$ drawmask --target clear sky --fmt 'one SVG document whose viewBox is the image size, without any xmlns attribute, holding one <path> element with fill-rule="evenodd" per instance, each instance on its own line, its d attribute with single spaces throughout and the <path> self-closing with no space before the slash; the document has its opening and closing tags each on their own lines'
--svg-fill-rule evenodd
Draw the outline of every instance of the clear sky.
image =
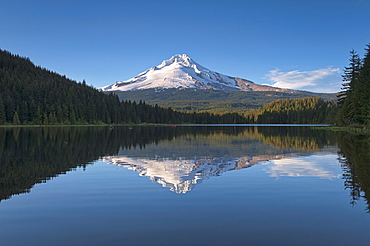
<svg viewBox="0 0 370 246">
<path fill-rule="evenodd" d="M 319 92 L 338 92 L 341 86 L 341 76 L 344 66 L 348 66 L 349 52 L 353 48 L 363 57 L 365 45 L 370 43 L 370 0 L 201 0 L 65 0 L 61 1 L 39 0 L 0 0 L 0 48 L 30 59 L 36 64 L 78 81 L 85 79 L 88 84 L 98 87 L 129 79 L 175 54 L 187 54 L 200 64 L 219 73 L 251 80 L 257 83 L 289 88 L 309 90 Z"/>
</svg>

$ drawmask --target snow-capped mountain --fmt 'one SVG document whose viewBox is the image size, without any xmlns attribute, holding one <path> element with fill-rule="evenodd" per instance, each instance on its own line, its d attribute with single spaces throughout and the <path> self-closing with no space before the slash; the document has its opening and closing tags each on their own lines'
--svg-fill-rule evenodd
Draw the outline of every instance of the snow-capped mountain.
<svg viewBox="0 0 370 246">
<path fill-rule="evenodd" d="M 169 60 L 164 60 L 160 65 L 152 67 L 133 78 L 126 81 L 119 81 L 111 85 L 98 88 L 103 91 L 126 91 L 147 89 L 156 88 L 160 89 L 179 88 L 192 88 L 205 89 L 228 90 L 257 91 L 268 91 L 289 92 L 293 92 L 293 90 L 279 88 L 263 85 L 256 84 L 251 81 L 225 75 L 210 70 L 202 66 L 185 54 L 173 55 Z"/>
</svg>

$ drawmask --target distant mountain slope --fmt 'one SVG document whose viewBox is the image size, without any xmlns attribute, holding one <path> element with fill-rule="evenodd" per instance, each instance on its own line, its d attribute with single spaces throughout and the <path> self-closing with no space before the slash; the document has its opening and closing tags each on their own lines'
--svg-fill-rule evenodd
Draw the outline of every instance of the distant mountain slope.
<svg viewBox="0 0 370 246">
<path fill-rule="evenodd" d="M 160 65 L 152 67 L 133 78 L 126 81 L 119 81 L 113 84 L 102 87 L 99 90 L 106 91 L 130 91 L 156 88 L 158 89 L 181 88 L 214 89 L 217 90 L 244 91 L 265 91 L 286 92 L 295 93 L 295 90 L 285 89 L 263 85 L 256 84 L 251 81 L 239 78 L 229 76 L 209 70 L 196 62 L 184 53 L 172 56 L 169 60 L 164 60 Z"/>
<path fill-rule="evenodd" d="M 278 99 L 290 99 L 308 97 L 320 97 L 326 100 L 336 100 L 336 94 L 322 93 L 316 93 L 301 91 L 297 93 L 262 91 L 228 91 L 208 89 L 209 90 L 189 89 L 185 89 L 179 90 L 174 88 L 164 90 L 152 89 L 129 91 L 116 91 L 115 94 L 117 94 L 121 100 L 129 100 L 138 102 L 141 100 L 153 105 L 157 104 L 164 107 L 170 107 L 177 110 L 192 111 L 203 112 L 201 111 L 222 112 L 237 112 L 242 113 L 249 109 L 254 109 L 259 108 L 266 104 Z"/>
</svg>

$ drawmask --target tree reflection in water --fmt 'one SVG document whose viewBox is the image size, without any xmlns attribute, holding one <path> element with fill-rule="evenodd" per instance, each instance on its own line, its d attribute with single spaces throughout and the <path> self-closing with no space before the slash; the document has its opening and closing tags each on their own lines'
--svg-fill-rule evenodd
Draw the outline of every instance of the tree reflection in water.
<svg viewBox="0 0 370 246">
<path fill-rule="evenodd" d="M 370 134 L 365 134 L 338 133 L 338 145 L 340 149 L 339 156 L 339 160 L 341 163 L 344 172 L 343 174 L 344 184 L 345 188 L 350 190 L 351 200 L 351 204 L 355 205 L 360 198 L 364 198 L 367 204 L 367 212 L 370 212 Z"/>
<path fill-rule="evenodd" d="M 258 161 L 258 156 L 266 156 L 260 160 L 270 159 L 272 155 L 288 156 L 290 154 L 313 152 L 338 145 L 340 149 L 339 156 L 344 172 L 343 176 L 345 187 L 351 190 L 352 204 L 362 197 L 367 201 L 369 211 L 370 163 L 370 144 L 368 135 L 357 135 L 319 130 L 314 130 L 307 127 L 160 127 L 116 127 L 112 130 L 107 127 L 46 127 L 24 128 L 0 128 L 0 200 L 7 199 L 13 195 L 28 192 L 36 183 L 40 183 L 79 167 L 84 168 L 95 161 L 105 156 L 113 156 L 123 152 L 135 156 L 149 156 L 160 155 L 164 157 L 169 153 L 176 158 L 188 159 L 195 156 L 203 156 L 205 161 L 214 158 L 219 166 L 218 158 L 234 158 L 232 166 L 227 167 L 233 170 L 247 167 L 254 164 L 253 157 Z M 221 169 L 216 172 L 221 173 Z"/>
</svg>

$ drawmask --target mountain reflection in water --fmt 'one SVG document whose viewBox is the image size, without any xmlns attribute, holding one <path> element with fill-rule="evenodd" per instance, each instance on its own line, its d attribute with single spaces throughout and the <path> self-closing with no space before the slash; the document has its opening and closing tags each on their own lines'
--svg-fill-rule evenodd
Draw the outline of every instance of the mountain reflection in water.
<svg viewBox="0 0 370 246">
<path fill-rule="evenodd" d="M 192 190 L 196 185 L 211 177 L 219 176 L 225 172 L 250 167 L 258 163 L 275 160 L 281 160 L 289 157 L 312 154 L 312 152 L 326 150 L 324 151 L 336 154 L 337 150 L 334 146 L 334 140 L 329 136 L 318 135 L 308 128 L 279 128 L 274 129 L 268 128 L 249 127 L 249 128 L 238 128 L 224 129 L 210 128 L 208 133 L 204 134 L 187 133 L 170 140 L 162 140 L 160 144 L 146 146 L 144 150 L 133 150 L 121 149 L 117 156 L 104 156 L 103 160 L 116 165 L 125 167 L 136 172 L 141 176 L 145 176 L 176 193 L 185 193 Z M 310 174 L 310 176 L 323 176 L 328 175 L 332 178 L 338 174 L 332 174 L 327 170 L 318 170 L 310 165 L 300 165 L 300 170 L 295 163 L 290 165 L 284 165 L 285 169 L 293 167 L 296 176 Z M 275 167 L 271 166 L 272 176 L 284 175 L 284 172 L 280 174 L 276 168 L 282 165 L 276 165 Z"/>
<path fill-rule="evenodd" d="M 170 188 L 170 190 L 179 193 L 185 193 L 192 190 L 196 184 L 200 183 L 204 180 L 214 176 L 218 176 L 225 172 L 249 167 L 258 163 L 259 162 L 280 157 L 274 156 L 246 157 L 234 158 L 230 157 L 220 158 L 204 158 L 186 159 L 182 158 L 174 159 L 161 157 L 161 158 L 150 159 L 144 158 L 130 158 L 123 156 L 119 156 L 115 157 L 107 157 L 102 160 L 107 161 L 118 166 L 122 166 L 134 171 L 138 172 L 140 176 L 148 176 L 152 181 L 160 184 L 164 187 Z"/>
<path fill-rule="evenodd" d="M 324 166 L 305 160 L 304 156 L 315 156 L 322 159 L 327 154 L 336 155 L 340 147 L 339 156 L 342 164 L 344 185 L 350 191 L 353 204 L 363 196 L 369 202 L 370 186 L 368 179 L 370 172 L 369 164 L 370 156 L 368 135 L 340 134 L 328 131 L 311 129 L 307 127 L 254 127 L 139 127 L 116 127 L 112 130 L 106 127 L 55 127 L 25 128 L 0 128 L 0 200 L 7 199 L 13 195 L 28 192 L 36 184 L 58 176 L 79 167 L 85 168 L 99 159 L 136 171 L 142 176 L 146 176 L 177 193 L 185 193 L 192 190 L 194 186 L 211 177 L 219 176 L 228 171 L 243 169 L 259 163 L 267 164 L 264 170 L 272 177 L 278 178 L 283 176 L 296 177 L 308 176 L 329 179 L 338 178 L 339 174 L 333 171 L 330 166 Z"/>
<path fill-rule="evenodd" d="M 250 167 L 265 162 L 271 162 L 266 171 L 272 177 L 290 176 L 297 177 L 309 176 L 327 179 L 339 178 L 341 175 L 334 171 L 338 168 L 325 165 L 321 165 L 316 162 L 311 162 L 302 160 L 297 157 L 300 154 L 307 154 L 305 153 L 285 153 L 287 154 L 264 155 L 233 157 L 194 157 L 190 159 L 183 157 L 176 158 L 156 156 L 152 158 L 142 157 L 129 157 L 124 155 L 110 156 L 104 157 L 103 161 L 135 171 L 141 176 L 149 177 L 154 182 L 156 182 L 176 193 L 186 193 L 192 190 L 198 184 L 211 177 L 219 176 L 228 171 L 237 170 Z M 325 148 L 327 154 L 329 153 L 334 154 L 337 152 L 337 148 Z M 320 158 L 324 158 L 323 154 Z"/>
</svg>

